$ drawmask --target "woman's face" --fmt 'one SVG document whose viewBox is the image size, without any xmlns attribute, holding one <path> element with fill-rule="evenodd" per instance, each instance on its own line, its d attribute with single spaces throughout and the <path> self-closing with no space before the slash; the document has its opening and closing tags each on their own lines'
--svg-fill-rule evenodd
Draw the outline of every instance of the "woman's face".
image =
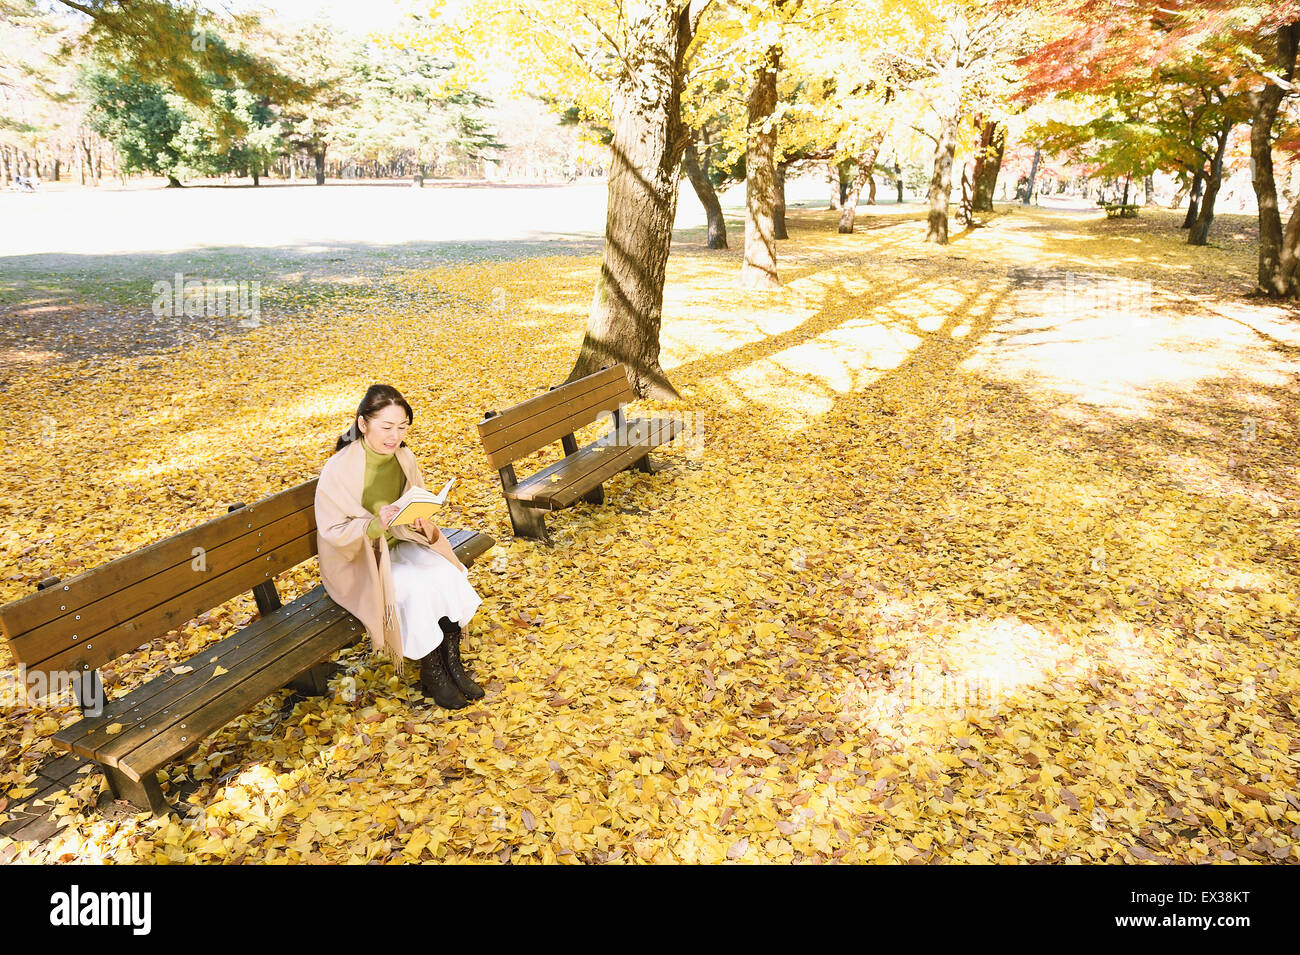
<svg viewBox="0 0 1300 955">
<path fill-rule="evenodd" d="M 367 445 L 375 452 L 383 454 L 393 453 L 405 438 L 409 425 L 405 411 L 398 405 L 388 405 L 371 418 L 358 417 L 358 427 L 362 432 Z"/>
</svg>

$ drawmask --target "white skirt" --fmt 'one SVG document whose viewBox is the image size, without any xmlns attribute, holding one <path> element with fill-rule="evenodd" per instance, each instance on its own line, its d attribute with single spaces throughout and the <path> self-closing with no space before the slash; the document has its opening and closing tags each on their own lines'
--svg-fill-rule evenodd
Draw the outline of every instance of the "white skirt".
<svg viewBox="0 0 1300 955">
<path fill-rule="evenodd" d="M 438 621 L 443 616 L 463 627 L 468 623 L 482 601 L 468 579 L 468 569 L 461 573 L 444 556 L 432 549 L 410 541 L 396 541 L 389 547 L 394 589 L 402 640 L 404 658 L 419 660 L 440 645 L 444 635 Z"/>
</svg>

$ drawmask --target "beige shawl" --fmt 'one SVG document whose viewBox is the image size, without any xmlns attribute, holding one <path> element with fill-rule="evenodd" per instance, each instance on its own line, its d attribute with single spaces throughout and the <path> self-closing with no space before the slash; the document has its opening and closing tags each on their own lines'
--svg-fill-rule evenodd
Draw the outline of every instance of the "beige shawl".
<svg viewBox="0 0 1300 955">
<path fill-rule="evenodd" d="M 373 541 L 365 531 L 372 516 L 361 503 L 366 462 L 362 438 L 358 438 L 328 458 L 322 470 L 314 500 L 321 579 L 328 596 L 362 622 L 371 639 L 373 650 L 387 653 L 399 675 L 404 670 L 404 657 L 391 570 L 390 554 L 386 536 Z M 412 486 L 424 487 L 421 472 L 410 449 L 399 446 L 395 453 L 406 478 L 403 494 Z M 389 528 L 395 538 L 432 546 L 425 536 L 407 524 Z"/>
</svg>

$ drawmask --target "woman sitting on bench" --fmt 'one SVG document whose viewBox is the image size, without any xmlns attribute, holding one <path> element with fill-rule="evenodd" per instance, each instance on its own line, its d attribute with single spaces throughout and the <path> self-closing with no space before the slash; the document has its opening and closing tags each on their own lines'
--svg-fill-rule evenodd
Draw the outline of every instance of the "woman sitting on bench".
<svg viewBox="0 0 1300 955">
<path fill-rule="evenodd" d="M 464 670 L 459 656 L 462 631 L 482 601 L 468 580 L 468 573 L 435 523 L 425 518 L 408 525 L 389 526 L 399 510 L 393 503 L 411 486 L 425 487 L 420 469 L 403 439 L 414 417 L 411 407 L 395 388 L 377 383 L 367 390 L 348 432 L 339 437 L 334 454 L 324 463 L 315 498 L 321 580 L 329 596 L 365 624 L 374 650 L 388 653 L 400 675 L 404 658 L 420 661 L 420 684 L 424 693 L 443 708 L 458 709 L 485 694 Z"/>
</svg>

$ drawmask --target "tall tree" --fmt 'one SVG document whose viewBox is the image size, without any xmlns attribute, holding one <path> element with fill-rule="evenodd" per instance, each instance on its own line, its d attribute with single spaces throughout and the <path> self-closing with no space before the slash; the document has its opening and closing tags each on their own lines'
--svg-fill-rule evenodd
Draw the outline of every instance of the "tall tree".
<svg viewBox="0 0 1300 955">
<path fill-rule="evenodd" d="M 617 72 L 610 97 L 614 128 L 609 176 L 605 246 L 586 331 L 568 381 L 582 377 L 613 361 L 627 364 L 637 394 L 654 398 L 679 398 L 659 363 L 663 287 L 677 200 L 679 163 L 689 134 L 681 121 L 682 63 L 709 0 L 649 0 L 627 8 L 626 32 L 640 41 L 622 49 L 623 68 Z"/>
<path fill-rule="evenodd" d="M 1038 20 L 1031 9 L 1016 10 L 994 0 L 956 0 L 922 12 L 903 7 L 903 15 L 910 18 L 926 41 L 921 52 L 904 56 L 919 76 L 912 88 L 922 95 L 932 116 L 930 124 L 915 127 L 934 143 L 932 172 L 928 191 L 927 242 L 947 244 L 949 235 L 948 206 L 953 184 L 954 158 L 960 142 L 963 115 L 986 113 L 1020 79 L 1014 63 L 1035 38 Z"/>
<path fill-rule="evenodd" d="M 125 172 L 141 171 L 167 177 L 169 187 L 181 187 L 179 177 L 186 164 L 180 136 L 187 118 L 176 99 L 159 86 L 120 77 L 102 68 L 87 72 L 83 81 L 92 105 L 91 127 L 113 142 L 122 158 L 122 167 Z"/>
<path fill-rule="evenodd" d="M 1005 124 L 992 120 L 981 120 L 977 123 L 980 129 L 980 139 L 974 166 L 973 175 L 974 193 L 972 207 L 974 212 L 993 212 L 993 197 L 1005 149 L 1007 130 Z"/>
<path fill-rule="evenodd" d="M 712 147 L 705 142 L 703 160 L 697 151 L 693 136 L 684 147 L 682 165 L 683 169 L 706 213 L 707 229 L 706 246 L 710 249 L 727 249 L 727 234 L 725 220 L 715 186 L 708 171 Z"/>
<path fill-rule="evenodd" d="M 741 273 L 741 285 L 751 289 L 768 289 L 779 287 L 775 243 L 776 168 L 775 170 L 777 81 L 781 50 L 775 43 L 766 50 L 763 60 L 754 72 L 753 84 L 748 100 L 748 145 L 746 157 L 746 201 L 744 258 Z"/>
<path fill-rule="evenodd" d="M 1300 279 L 1297 274 L 1297 265 L 1300 261 L 1300 201 L 1296 201 L 1284 229 L 1274 171 L 1273 132 L 1284 96 L 1297 94 L 1297 59 L 1300 46 L 1300 17 L 1295 21 L 1279 25 L 1274 36 L 1275 54 L 1269 66 L 1273 68 L 1262 74 L 1263 81 L 1249 93 L 1252 108 L 1251 149 L 1253 164 L 1253 182 L 1259 205 L 1260 245 L 1257 282 L 1260 292 L 1271 297 L 1283 297 L 1300 294 Z"/>
<path fill-rule="evenodd" d="M 1282 103 L 1300 92 L 1294 80 L 1300 25 L 1300 0 L 1274 0 L 1266 5 L 1250 0 L 1181 0 L 1154 8 L 1115 0 L 1086 0 L 1073 6 L 1063 4 L 1055 12 L 1073 27 L 1029 56 L 1033 63 L 1026 92 L 1063 88 L 1086 89 L 1095 84 L 1148 73 L 1162 63 L 1200 61 L 1227 78 L 1221 92 L 1244 97 L 1250 108 L 1252 176 L 1258 202 L 1260 234 L 1257 285 L 1259 293 L 1279 298 L 1297 293 L 1296 263 L 1300 256 L 1300 218 L 1294 209 L 1285 226 L 1277 192 L 1274 147 L 1279 125 L 1288 122 Z M 1212 161 L 1203 179 L 1214 173 Z M 1198 222 L 1207 203 L 1202 199 Z"/>
<path fill-rule="evenodd" d="M 876 164 L 885 136 L 884 129 L 878 131 L 868 140 L 865 150 L 855 157 L 855 171 L 842 206 L 841 213 L 837 229 L 839 233 L 848 234 L 854 231 L 857 207 L 862 189 L 865 183 L 872 180 Z"/>
<path fill-rule="evenodd" d="M 350 114 L 360 103 L 359 72 L 355 66 L 361 52 L 344 37 L 340 37 L 328 23 L 313 22 L 300 25 L 270 45 L 266 54 L 276 61 L 282 71 L 298 78 L 309 92 L 302 97 L 283 105 L 281 112 L 286 138 L 292 147 L 303 151 L 312 161 L 316 185 L 325 183 L 326 157 L 329 149 L 343 141 Z"/>
<path fill-rule="evenodd" d="M 585 332 L 568 380 L 575 380 L 616 361 L 625 364 L 637 395 L 659 398 L 678 397 L 659 362 L 664 279 L 678 197 L 682 155 L 691 132 L 681 113 L 686 58 L 712 0 L 639 0 L 633 4 L 583 0 L 575 4 L 549 0 L 486 0 L 463 8 L 459 33 L 468 65 L 483 72 L 497 55 L 556 102 L 566 99 L 610 128 L 605 243 Z"/>
</svg>

